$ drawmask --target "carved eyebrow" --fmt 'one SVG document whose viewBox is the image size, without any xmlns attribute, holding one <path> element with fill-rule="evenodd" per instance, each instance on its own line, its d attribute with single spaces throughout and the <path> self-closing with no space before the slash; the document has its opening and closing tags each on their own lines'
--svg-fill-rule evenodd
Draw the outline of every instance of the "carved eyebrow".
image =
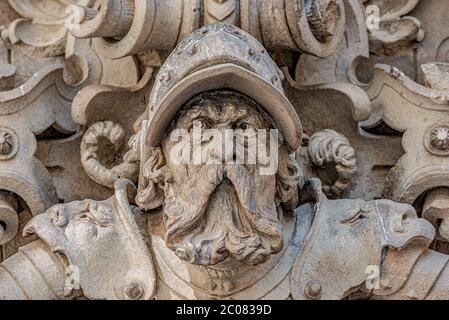
<svg viewBox="0 0 449 320">
<path fill-rule="evenodd" d="M 210 108 L 203 108 L 196 106 L 195 106 L 190 109 L 189 109 L 184 112 L 180 113 L 177 120 L 175 120 L 174 127 L 181 128 L 188 128 L 193 121 L 201 119 L 211 119 L 215 120 L 213 116 L 217 113 L 215 112 L 211 112 Z M 219 116 L 215 116 L 215 119 L 219 119 Z"/>
<path fill-rule="evenodd" d="M 107 227 L 112 225 L 113 219 L 113 213 L 112 209 L 106 206 L 101 204 L 97 204 L 90 201 L 86 203 L 85 210 L 79 213 L 85 215 L 92 220 L 95 224 L 100 226 L 103 227 Z"/>
</svg>

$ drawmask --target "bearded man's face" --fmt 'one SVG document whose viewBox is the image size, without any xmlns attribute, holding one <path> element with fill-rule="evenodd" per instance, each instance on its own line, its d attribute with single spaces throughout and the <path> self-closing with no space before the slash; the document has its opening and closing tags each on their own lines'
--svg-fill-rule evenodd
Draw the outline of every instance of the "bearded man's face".
<svg viewBox="0 0 449 320">
<path fill-rule="evenodd" d="M 217 148 L 216 135 L 225 136 L 225 131 L 231 129 L 235 132 L 265 132 L 269 137 L 271 129 L 275 129 L 269 117 L 253 100 L 233 92 L 220 91 L 203 94 L 191 100 L 179 113 L 161 144 L 165 165 L 163 171 L 170 176 L 160 186 L 164 195 L 163 208 L 166 244 L 181 258 L 195 264 L 206 265 L 214 265 L 227 259 L 240 261 L 252 265 L 266 261 L 270 255 L 279 252 L 283 246 L 282 224 L 279 215 L 281 211 L 280 203 L 286 200 L 297 190 L 301 172 L 289 156 L 281 141 L 274 141 L 266 137 L 268 152 L 275 155 L 282 170 L 289 175 L 287 179 L 279 179 L 278 170 L 268 174 L 266 168 L 269 164 L 255 157 L 247 162 L 236 161 L 238 152 L 245 151 L 244 159 L 248 160 L 251 147 L 247 140 L 231 139 L 234 143 L 227 155 L 225 144 L 230 142 L 226 138 L 219 142 L 222 148 Z M 181 151 L 189 156 L 190 162 L 179 162 L 180 139 L 173 139 L 173 132 L 182 130 L 189 138 L 193 136 L 194 126 L 201 127 L 201 131 L 214 129 L 215 136 L 200 143 L 203 156 L 207 153 L 209 159 L 200 163 L 191 157 L 195 151 L 190 140 L 183 146 L 190 149 Z"/>
</svg>

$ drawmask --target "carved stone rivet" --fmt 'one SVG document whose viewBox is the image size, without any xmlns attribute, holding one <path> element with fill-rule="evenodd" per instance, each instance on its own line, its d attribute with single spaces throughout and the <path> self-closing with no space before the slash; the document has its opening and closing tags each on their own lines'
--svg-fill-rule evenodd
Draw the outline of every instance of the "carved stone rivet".
<svg viewBox="0 0 449 320">
<path fill-rule="evenodd" d="M 431 141 L 431 145 L 435 148 L 442 151 L 445 151 L 449 149 L 449 128 L 440 127 L 432 130 L 430 137 Z"/>
<path fill-rule="evenodd" d="M 190 55 L 195 55 L 198 51 L 198 47 L 195 43 L 194 45 L 192 45 L 190 49 L 189 48 L 188 52 Z"/>
<path fill-rule="evenodd" d="M 441 123 L 433 126 L 429 128 L 426 132 L 423 137 L 423 143 L 426 149 L 430 154 L 442 157 L 449 157 L 449 123 Z"/>
<path fill-rule="evenodd" d="M 143 296 L 144 292 L 144 291 L 141 285 L 137 283 L 132 283 L 128 285 L 125 290 L 125 293 L 129 299 L 136 300 L 140 299 Z"/>
<path fill-rule="evenodd" d="M 7 155 L 11 153 L 13 146 L 13 141 L 12 137 L 8 132 L 4 131 L 0 131 L 0 154 L 3 155 Z"/>
<path fill-rule="evenodd" d="M 166 84 L 171 81 L 172 77 L 172 76 L 171 72 L 163 72 L 159 77 L 159 81 L 160 81 L 164 84 Z"/>
<path fill-rule="evenodd" d="M 319 281 L 315 280 L 310 280 L 306 285 L 304 292 L 307 297 L 311 299 L 317 299 L 321 296 L 322 288 L 321 284 Z"/>
<path fill-rule="evenodd" d="M 256 54 L 256 53 L 251 47 L 248 51 L 248 55 L 251 57 L 255 56 Z"/>
</svg>

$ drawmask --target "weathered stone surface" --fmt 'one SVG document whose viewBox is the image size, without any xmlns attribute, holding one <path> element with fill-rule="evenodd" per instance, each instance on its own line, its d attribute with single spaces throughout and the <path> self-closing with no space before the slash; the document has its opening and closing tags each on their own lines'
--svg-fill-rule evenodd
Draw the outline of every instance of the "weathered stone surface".
<svg viewBox="0 0 449 320">
<path fill-rule="evenodd" d="M 0 299 L 118 299 L 137 300 L 160 299 L 449 299 L 449 119 L 448 115 L 449 89 L 447 0 L 101 0 L 8 0 L 0 3 Z"/>
</svg>

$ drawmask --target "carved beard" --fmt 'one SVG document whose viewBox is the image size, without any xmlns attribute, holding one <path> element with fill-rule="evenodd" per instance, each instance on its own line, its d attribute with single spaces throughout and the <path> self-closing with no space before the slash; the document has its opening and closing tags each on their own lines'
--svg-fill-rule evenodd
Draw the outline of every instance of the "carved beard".
<svg viewBox="0 0 449 320">
<path fill-rule="evenodd" d="M 173 184 L 167 184 L 165 188 L 166 199 L 164 209 L 164 214 L 166 230 L 166 244 L 181 258 L 195 264 L 206 265 L 214 265 L 228 258 L 252 265 L 266 261 L 271 254 L 279 252 L 283 247 L 282 227 L 274 200 L 276 178 L 252 175 L 246 166 L 240 165 L 227 165 L 221 168 L 221 176 L 211 182 L 210 175 L 196 176 L 189 179 L 197 185 L 214 183 L 216 187 L 210 196 L 198 201 L 191 198 L 186 201 L 177 196 L 183 193 L 175 192 Z M 260 183 L 254 180 L 265 180 Z M 183 185 L 189 185 L 188 181 Z"/>
</svg>

